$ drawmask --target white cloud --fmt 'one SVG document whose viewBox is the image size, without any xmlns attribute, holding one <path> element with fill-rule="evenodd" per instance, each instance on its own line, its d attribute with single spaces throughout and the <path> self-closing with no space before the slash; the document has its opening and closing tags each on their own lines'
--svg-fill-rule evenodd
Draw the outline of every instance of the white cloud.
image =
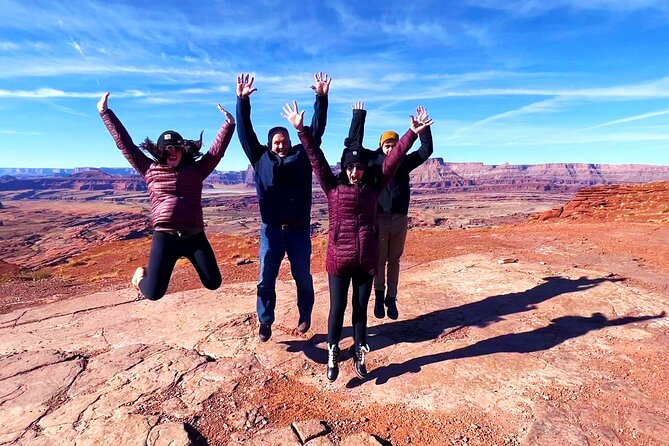
<svg viewBox="0 0 669 446">
<path fill-rule="evenodd" d="M 0 51 L 15 51 L 20 49 L 20 47 L 17 43 L 9 41 L 0 41 Z"/>
<path fill-rule="evenodd" d="M 549 1 L 543 0 L 508 0 L 504 1 L 492 0 L 468 0 L 467 3 L 474 6 L 497 10 L 501 10 L 512 13 L 515 15 L 528 16 L 539 15 L 547 12 L 551 10 L 563 8 L 574 10 L 599 10 L 615 12 L 623 12 L 641 10 L 652 10 L 669 11 L 669 6 L 666 1 L 646 0 L 553 0 Z"/>
<path fill-rule="evenodd" d="M 631 116 L 611 121 L 594 126 L 588 127 L 581 130 L 582 131 L 586 131 L 604 127 L 627 123 L 652 118 L 669 114 L 669 110 L 662 110 L 660 111 L 652 112 Z"/>
<path fill-rule="evenodd" d="M 409 19 L 405 19 L 391 22 L 381 22 L 379 25 L 380 30 L 390 36 L 398 38 L 407 39 L 421 45 L 427 40 L 431 46 L 436 42 L 444 44 L 453 44 L 453 39 L 442 25 L 438 23 L 426 21 L 426 17 L 421 17 L 421 21 L 415 22 Z"/>
<path fill-rule="evenodd" d="M 0 129 L 0 134 L 10 135 L 21 136 L 41 136 L 43 132 L 33 131 L 25 131 L 6 129 Z"/>
</svg>

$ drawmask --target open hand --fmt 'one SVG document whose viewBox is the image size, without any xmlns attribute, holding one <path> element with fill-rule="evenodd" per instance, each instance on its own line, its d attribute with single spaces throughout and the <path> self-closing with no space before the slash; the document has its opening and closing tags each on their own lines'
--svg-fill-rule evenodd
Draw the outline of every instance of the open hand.
<svg viewBox="0 0 669 446">
<path fill-rule="evenodd" d="M 410 128 L 414 133 L 419 134 L 426 128 L 433 124 L 433 120 L 429 116 L 426 109 L 422 106 L 418 106 L 416 109 L 416 117 L 410 114 Z"/>
<path fill-rule="evenodd" d="M 305 111 L 299 111 L 297 102 L 295 100 L 292 107 L 290 104 L 286 104 L 283 108 L 283 112 L 281 116 L 287 119 L 295 128 L 300 133 L 303 129 L 303 125 L 304 115 Z"/>
<path fill-rule="evenodd" d="M 235 123 L 235 121 L 233 117 L 226 109 L 222 107 L 220 103 L 217 105 L 218 110 L 226 116 L 226 122 L 230 125 L 234 125 Z"/>
<path fill-rule="evenodd" d="M 253 92 L 257 91 L 257 89 L 253 88 L 254 78 L 249 74 L 242 73 L 237 76 L 237 86 L 236 88 L 237 96 L 243 98 L 249 97 Z"/>
<path fill-rule="evenodd" d="M 330 85 L 332 78 L 325 73 L 320 72 L 315 74 L 314 75 L 314 85 L 311 86 L 311 89 L 314 90 L 317 95 L 328 95 Z"/>
<path fill-rule="evenodd" d="M 363 110 L 365 109 L 365 105 L 364 102 L 358 101 L 351 105 L 353 110 Z"/>
<path fill-rule="evenodd" d="M 110 93 L 109 92 L 105 92 L 99 101 L 98 100 L 97 107 L 98 111 L 101 113 L 107 110 L 108 108 L 107 104 Z"/>
</svg>

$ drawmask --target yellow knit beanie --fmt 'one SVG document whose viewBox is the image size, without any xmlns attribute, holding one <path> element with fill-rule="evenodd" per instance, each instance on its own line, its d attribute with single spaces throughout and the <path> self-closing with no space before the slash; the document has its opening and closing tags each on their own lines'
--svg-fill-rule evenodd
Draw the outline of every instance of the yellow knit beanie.
<svg viewBox="0 0 669 446">
<path fill-rule="evenodd" d="M 398 140 L 399 136 L 396 132 L 392 131 L 386 131 L 384 132 L 383 132 L 380 139 L 379 146 L 382 146 L 384 142 L 391 139 Z"/>
</svg>

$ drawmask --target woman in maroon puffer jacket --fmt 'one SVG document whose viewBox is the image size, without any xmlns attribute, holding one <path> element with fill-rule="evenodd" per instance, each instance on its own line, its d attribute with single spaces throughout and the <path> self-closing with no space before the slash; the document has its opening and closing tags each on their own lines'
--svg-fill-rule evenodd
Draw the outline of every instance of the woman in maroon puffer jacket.
<svg viewBox="0 0 669 446">
<path fill-rule="evenodd" d="M 283 116 L 297 129 L 299 138 L 306 150 L 314 170 L 327 197 L 329 214 L 329 235 L 326 260 L 326 269 L 329 275 L 330 307 L 328 322 L 328 359 L 327 378 L 333 382 L 338 376 L 339 343 L 341 335 L 349 285 L 353 283 L 352 304 L 352 321 L 354 337 L 354 361 L 356 373 L 362 378 L 366 375 L 365 354 L 370 351 L 366 341 L 367 321 L 367 308 L 378 258 L 377 219 L 377 200 L 379 195 L 392 178 L 400 164 L 403 157 L 417 139 L 417 135 L 433 123 L 423 107 L 417 108 L 417 117 L 410 116 L 410 127 L 385 160 L 380 169 L 367 168 L 369 151 L 354 141 L 347 140 L 348 146 L 344 149 L 341 160 L 342 172 L 335 176 L 322 151 L 315 143 L 303 126 L 304 111 L 300 112 L 295 101 L 292 106 L 285 104 Z"/>
<path fill-rule="evenodd" d="M 218 108 L 227 117 L 209 151 L 201 157 L 199 151 L 202 145 L 202 135 L 199 142 L 184 140 L 179 133 L 169 130 L 161 134 L 156 145 L 147 138 L 138 148 L 134 143 L 119 119 L 107 106 L 109 94 L 107 91 L 98 102 L 98 110 L 103 121 L 126 159 L 147 183 L 151 206 L 151 219 L 154 230 L 149 260 L 148 271 L 141 267 L 137 269 L 132 279 L 133 286 L 144 296 L 155 301 L 165 295 L 174 266 L 180 257 L 187 257 L 195 268 L 204 286 L 213 290 L 221 286 L 222 280 L 214 253 L 205 234 L 201 200 L 203 182 L 220 162 L 234 132 L 235 125 L 234 117 L 218 104 Z M 150 153 L 155 159 L 146 156 L 139 147 Z"/>
</svg>

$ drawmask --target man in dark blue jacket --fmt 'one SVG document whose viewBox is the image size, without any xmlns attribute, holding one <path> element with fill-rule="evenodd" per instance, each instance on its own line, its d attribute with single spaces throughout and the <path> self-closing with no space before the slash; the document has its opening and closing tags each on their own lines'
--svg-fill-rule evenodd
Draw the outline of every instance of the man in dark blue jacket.
<svg viewBox="0 0 669 446">
<path fill-rule="evenodd" d="M 292 146 L 288 130 L 282 126 L 269 129 L 267 145 L 260 144 L 251 124 L 250 95 L 258 89 L 253 87 L 254 78 L 247 74 L 241 74 L 237 79 L 237 132 L 243 149 L 253 168 L 261 216 L 260 261 L 260 273 L 257 288 L 257 312 L 260 324 L 258 337 L 264 342 L 270 340 L 276 302 L 275 284 L 283 258 L 287 254 L 297 289 L 297 303 L 299 312 L 298 331 L 303 334 L 309 330 L 314 299 L 313 281 L 310 270 L 311 244 L 310 224 L 312 197 L 312 171 L 311 164 L 302 145 Z M 329 88 L 331 80 L 326 73 L 316 73 L 312 87 L 316 94 L 313 116 L 310 131 L 319 146 L 326 126 Z"/>
</svg>

